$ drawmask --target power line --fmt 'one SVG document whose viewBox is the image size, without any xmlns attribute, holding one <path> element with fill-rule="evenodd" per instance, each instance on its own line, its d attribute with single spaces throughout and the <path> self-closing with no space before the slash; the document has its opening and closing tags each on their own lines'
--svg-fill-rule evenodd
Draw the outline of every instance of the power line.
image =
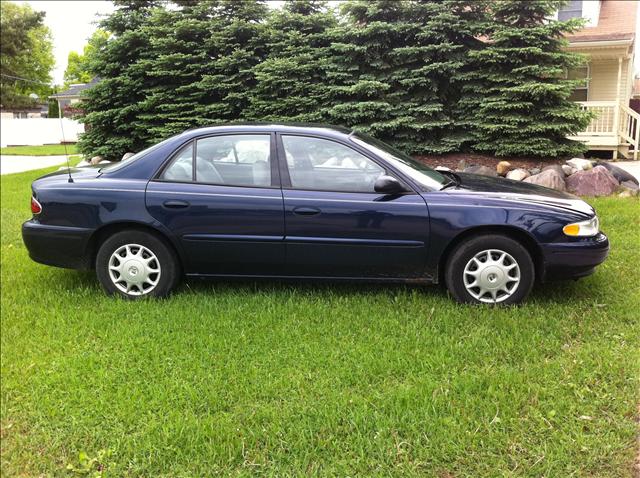
<svg viewBox="0 0 640 478">
<path fill-rule="evenodd" d="M 14 79 L 28 82 L 35 83 L 51 87 L 51 84 L 37 80 L 21 77 L 0 73 L 0 76 Z"/>
</svg>

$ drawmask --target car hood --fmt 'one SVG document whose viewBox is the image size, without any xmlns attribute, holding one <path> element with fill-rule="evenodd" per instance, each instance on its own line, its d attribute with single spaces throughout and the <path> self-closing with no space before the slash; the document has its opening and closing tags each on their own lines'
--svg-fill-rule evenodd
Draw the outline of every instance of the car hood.
<svg viewBox="0 0 640 478">
<path fill-rule="evenodd" d="M 515 202 L 519 204 L 539 205 L 577 212 L 591 217 L 596 213 L 591 206 L 575 195 L 529 183 L 496 177 L 492 177 L 466 173 L 457 173 L 462 183 L 456 188 L 443 191 L 453 195 L 460 194 L 475 196 L 480 196 L 484 198 Z"/>
</svg>

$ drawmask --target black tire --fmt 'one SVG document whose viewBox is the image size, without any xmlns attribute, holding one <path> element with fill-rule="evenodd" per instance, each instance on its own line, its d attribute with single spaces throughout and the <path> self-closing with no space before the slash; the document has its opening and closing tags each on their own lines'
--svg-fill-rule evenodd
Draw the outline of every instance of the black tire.
<svg viewBox="0 0 640 478">
<path fill-rule="evenodd" d="M 535 268 L 531 257 L 526 248 L 514 239 L 500 235 L 487 234 L 473 237 L 466 240 L 457 246 L 448 258 L 444 272 L 446 285 L 451 295 L 460 303 L 466 303 L 508 305 L 517 304 L 523 301 L 529 294 L 535 281 Z M 491 250 L 501 251 L 508 254 L 504 260 L 510 267 L 515 261 L 517 268 L 514 275 L 519 271 L 519 283 L 509 280 L 504 283 L 508 288 L 512 288 L 510 296 L 506 291 L 495 291 L 499 298 L 492 298 L 492 290 L 478 298 L 481 293 L 480 287 L 475 288 L 470 287 L 476 295 L 475 298 L 465 285 L 465 275 L 472 286 L 474 282 L 473 272 L 465 274 L 465 267 L 479 254 Z M 493 258 L 499 258 L 501 254 L 495 253 Z M 476 266 L 478 271 L 482 266 Z M 490 275 L 484 275 L 485 280 Z M 509 270 L 506 274 L 513 274 Z M 479 257 L 490 257 L 481 255 Z"/>
<path fill-rule="evenodd" d="M 96 259 L 96 275 L 107 295 L 118 295 L 127 299 L 137 299 L 149 297 L 164 297 L 171 293 L 180 281 L 181 275 L 180 265 L 173 251 L 165 241 L 154 234 L 137 230 L 118 232 L 107 238 L 100 246 Z M 159 264 L 159 273 L 149 276 L 158 282 L 153 287 L 149 284 L 144 284 L 151 289 L 147 293 L 140 289 L 127 293 L 119 288 L 110 276 L 109 263 L 114 252 L 127 245 L 139 245 L 154 254 Z M 125 282 L 121 286 L 127 286 Z M 155 261 L 153 265 L 157 268 Z"/>
</svg>

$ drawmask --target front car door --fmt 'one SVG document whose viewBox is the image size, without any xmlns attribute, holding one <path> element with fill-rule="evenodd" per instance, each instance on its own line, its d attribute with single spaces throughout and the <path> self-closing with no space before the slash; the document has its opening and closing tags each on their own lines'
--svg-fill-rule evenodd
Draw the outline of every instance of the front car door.
<svg viewBox="0 0 640 478">
<path fill-rule="evenodd" d="M 218 275 L 280 275 L 284 264 L 284 232 L 283 203 L 278 169 L 275 158 L 274 135 L 269 133 L 222 134 L 194 139 L 177 151 L 154 180 L 147 183 L 146 202 L 149 212 L 179 239 L 186 257 L 185 273 L 189 274 Z"/>
<path fill-rule="evenodd" d="M 407 193 L 392 195 L 379 194 L 374 191 L 375 180 L 382 174 L 394 174 L 384 168 L 384 164 L 340 141 L 319 137 L 278 133 L 278 153 L 283 187 L 287 273 L 292 275 L 334 277 L 413 278 L 424 276 L 429 232 L 428 209 L 422 196 L 407 187 Z"/>
</svg>

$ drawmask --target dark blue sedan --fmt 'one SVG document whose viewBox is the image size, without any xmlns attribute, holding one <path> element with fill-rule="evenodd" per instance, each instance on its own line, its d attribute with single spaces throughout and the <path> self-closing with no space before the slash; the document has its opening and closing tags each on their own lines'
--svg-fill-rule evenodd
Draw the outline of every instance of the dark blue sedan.
<svg viewBox="0 0 640 478">
<path fill-rule="evenodd" d="M 610 244 L 600 230 L 594 209 L 575 196 L 530 184 L 482 176 L 436 171 L 385 144 L 343 128 L 323 126 L 237 125 L 189 130 L 146 149 L 127 160 L 106 167 L 62 170 L 33 181 L 32 218 L 23 225 L 23 238 L 33 261 L 65 268 L 94 268 L 105 292 L 131 298 L 168 295 L 183 277 L 245 277 L 353 279 L 423 283 L 445 283 L 454 299 L 463 302 L 514 304 L 526 298 L 536 280 L 575 279 L 589 274 L 606 258 Z"/>
</svg>

